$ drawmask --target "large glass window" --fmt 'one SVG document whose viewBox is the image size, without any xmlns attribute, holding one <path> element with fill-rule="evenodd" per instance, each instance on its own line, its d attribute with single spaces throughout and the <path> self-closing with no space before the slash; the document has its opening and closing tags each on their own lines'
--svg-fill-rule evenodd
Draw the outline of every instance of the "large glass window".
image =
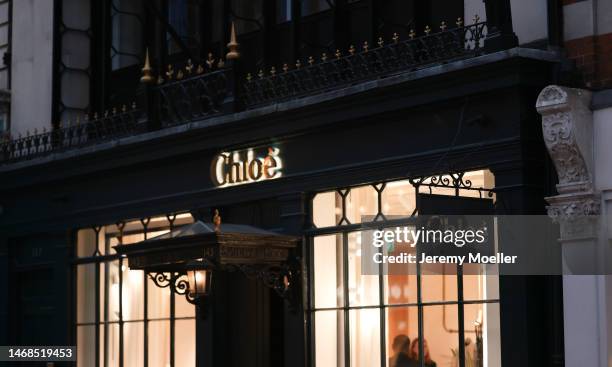
<svg viewBox="0 0 612 367">
<path fill-rule="evenodd" d="M 165 233 L 176 227 L 194 222 L 190 214 L 180 214 L 119 223 L 114 225 L 79 230 L 77 234 L 76 255 L 76 321 L 77 366 L 89 367 L 94 366 L 147 366 L 152 367 L 195 366 L 195 308 L 182 296 L 175 295 L 167 288 L 159 288 L 143 271 L 129 270 L 127 260 L 117 255 L 113 247 L 119 244 L 132 244 Z"/>
<path fill-rule="evenodd" d="M 433 273 L 425 267 L 402 271 L 383 271 L 375 275 L 369 275 L 361 269 L 362 241 L 374 225 L 378 228 L 393 227 L 418 215 L 417 193 L 481 198 L 485 200 L 495 200 L 495 195 L 489 190 L 494 184 L 493 176 L 487 169 L 458 175 L 440 176 L 423 180 L 406 180 L 374 184 L 320 193 L 314 196 L 312 206 L 313 229 L 310 244 L 311 291 L 309 300 L 313 343 L 313 361 L 316 366 L 383 366 L 392 367 L 408 365 L 445 366 L 468 367 L 496 367 L 501 365 L 500 351 L 498 276 L 476 265 L 464 265 L 465 275 L 449 267 Z M 459 343 L 463 343 L 465 360 L 460 361 Z M 458 179 L 464 184 L 453 185 Z M 477 267 L 467 271 L 467 266 Z"/>
</svg>

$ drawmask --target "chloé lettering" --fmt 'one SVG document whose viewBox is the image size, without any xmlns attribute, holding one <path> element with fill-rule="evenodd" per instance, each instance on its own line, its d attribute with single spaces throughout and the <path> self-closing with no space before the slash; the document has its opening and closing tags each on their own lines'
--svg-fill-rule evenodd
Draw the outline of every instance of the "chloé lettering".
<svg viewBox="0 0 612 367">
<path fill-rule="evenodd" d="M 211 163 L 211 178 L 216 187 L 224 187 L 273 179 L 281 177 L 282 173 L 282 160 L 280 156 L 280 151 L 278 148 L 268 147 L 266 156 L 255 157 L 255 153 L 253 149 L 249 149 L 245 151 L 223 152 L 215 156 Z"/>
</svg>

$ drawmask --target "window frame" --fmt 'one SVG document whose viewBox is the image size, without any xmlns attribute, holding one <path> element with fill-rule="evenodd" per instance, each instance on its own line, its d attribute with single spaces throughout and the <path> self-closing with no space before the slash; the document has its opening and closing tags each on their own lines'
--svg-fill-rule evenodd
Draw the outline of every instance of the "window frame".
<svg viewBox="0 0 612 367">
<path fill-rule="evenodd" d="M 308 290 L 305 313 L 308 326 L 307 350 L 309 351 L 310 365 L 316 367 L 316 328 L 315 317 L 317 312 L 336 311 L 342 314 L 344 367 L 351 367 L 350 312 L 355 310 L 378 309 L 380 314 L 380 367 L 386 367 L 388 362 L 387 349 L 388 345 L 386 325 L 388 320 L 387 309 L 400 307 L 405 308 L 416 307 L 418 314 L 418 339 L 422 342 L 424 333 L 424 311 L 426 307 L 451 305 L 457 307 L 457 338 L 459 354 L 458 367 L 465 367 L 465 351 L 460 342 L 465 339 L 464 305 L 500 304 L 500 297 L 488 299 L 464 300 L 462 268 L 457 265 L 457 300 L 443 301 L 423 301 L 421 265 L 417 262 L 416 284 L 417 292 L 416 302 L 400 303 L 390 303 L 385 300 L 385 274 L 383 270 L 383 264 L 379 264 L 378 279 L 378 303 L 374 305 L 350 305 L 349 288 L 349 266 L 348 245 L 349 233 L 358 233 L 365 230 L 380 229 L 397 226 L 414 225 L 419 206 L 418 194 L 432 194 L 435 188 L 453 189 L 454 194 L 449 197 L 460 197 L 462 190 L 477 191 L 481 200 L 486 196 L 495 200 L 495 188 L 482 187 L 478 188 L 471 187 L 471 181 L 463 179 L 466 172 L 461 173 L 429 176 L 408 180 L 414 188 L 416 208 L 411 215 L 400 219 L 387 219 L 383 212 L 383 192 L 388 183 L 401 180 L 391 180 L 338 188 L 331 191 L 336 192 L 341 200 L 341 213 L 336 215 L 338 219 L 335 226 L 315 227 L 313 201 L 317 194 L 331 192 L 328 189 L 311 193 L 309 200 L 309 217 L 311 227 L 305 231 L 306 241 L 305 259 L 308 268 L 306 286 Z M 330 307 L 316 307 L 315 298 L 315 287 L 314 244 L 315 238 L 327 235 L 342 235 L 342 277 L 343 299 L 342 306 Z M 351 189 L 372 186 L 377 194 L 377 213 L 370 222 L 350 223 L 347 216 L 346 199 Z M 425 366 L 423 359 L 423 343 L 419 341 L 419 366 Z M 445 176 L 451 180 L 444 180 Z"/>
<path fill-rule="evenodd" d="M 135 235 L 143 235 L 144 239 L 148 239 L 151 232 L 170 231 L 187 224 L 178 225 L 174 224 L 179 213 L 165 215 L 167 225 L 150 228 L 149 224 L 154 216 L 142 218 L 138 220 L 142 228 L 133 230 L 123 230 L 126 224 L 135 221 L 131 220 L 120 221 L 115 224 L 118 231 L 110 234 L 104 233 L 103 244 L 101 240 L 102 229 L 113 225 L 87 227 L 76 230 L 73 238 L 72 283 L 72 303 L 73 309 L 71 322 L 73 346 L 77 343 L 79 327 L 87 327 L 94 326 L 95 338 L 95 352 L 94 356 L 96 365 L 106 364 L 108 342 L 101 337 L 107 338 L 110 328 L 114 325 L 119 325 L 119 349 L 117 353 L 119 366 L 124 366 L 126 352 L 124 347 L 125 341 L 124 336 L 125 324 L 142 324 L 143 330 L 143 364 L 147 367 L 149 358 L 149 345 L 148 330 L 151 322 L 169 322 L 169 359 L 171 367 L 176 366 L 177 360 L 175 350 L 177 321 L 190 320 L 197 324 L 195 308 L 192 316 L 176 316 L 176 299 L 180 296 L 168 289 L 170 306 L 167 317 L 151 317 L 148 313 L 148 298 L 149 280 L 155 283 L 152 278 L 152 274 L 142 270 L 143 280 L 143 312 L 141 318 L 125 320 L 123 312 L 123 291 L 124 283 L 122 266 L 127 266 L 127 259 L 119 254 L 109 254 L 112 239 L 116 239 L 121 244 L 124 236 Z M 94 322 L 79 322 L 78 315 L 78 267 L 95 264 Z M 109 298 L 107 281 L 110 267 L 113 262 L 118 262 L 119 270 L 119 279 L 118 300 L 119 314 L 117 320 L 110 320 L 108 313 Z M 92 255 L 79 257 L 77 253 L 78 243 L 78 230 L 89 230 L 94 231 L 95 241 L 95 250 Z M 100 245 L 104 245 L 104 255 L 100 250 Z M 101 315 L 103 309 L 105 313 L 103 321 Z M 104 292 L 104 300 L 99 296 Z M 194 337 L 193 343 L 197 344 Z"/>
</svg>

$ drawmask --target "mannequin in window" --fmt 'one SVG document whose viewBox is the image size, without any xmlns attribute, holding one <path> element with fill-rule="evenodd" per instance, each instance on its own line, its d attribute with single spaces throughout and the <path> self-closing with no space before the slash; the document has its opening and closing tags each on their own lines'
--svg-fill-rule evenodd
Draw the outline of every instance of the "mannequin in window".
<svg viewBox="0 0 612 367">
<path fill-rule="evenodd" d="M 428 347 L 427 341 L 423 339 L 424 362 L 425 367 L 437 367 L 436 363 L 431 359 L 430 353 Z M 410 347 L 410 359 L 415 360 L 418 366 L 419 354 L 419 340 L 417 337 L 412 343 Z"/>
</svg>

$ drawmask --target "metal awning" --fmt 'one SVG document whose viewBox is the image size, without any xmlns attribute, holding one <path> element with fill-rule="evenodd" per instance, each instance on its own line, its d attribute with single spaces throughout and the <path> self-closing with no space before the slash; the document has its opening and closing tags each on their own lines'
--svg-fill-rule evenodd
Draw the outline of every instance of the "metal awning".
<svg viewBox="0 0 612 367">
<path fill-rule="evenodd" d="M 299 241 L 298 237 L 283 235 L 268 231 L 252 226 L 236 224 L 223 224 L 217 231 L 214 224 L 197 221 L 192 224 L 175 229 L 165 234 L 145 240 L 135 244 L 119 245 L 114 247 L 117 253 L 127 258 L 130 269 L 143 270 L 150 272 L 156 272 L 167 271 L 171 272 L 182 271 L 182 267 L 191 261 L 204 259 L 221 268 L 226 265 L 244 265 L 281 266 L 289 260 L 292 250 L 296 248 Z"/>
</svg>

